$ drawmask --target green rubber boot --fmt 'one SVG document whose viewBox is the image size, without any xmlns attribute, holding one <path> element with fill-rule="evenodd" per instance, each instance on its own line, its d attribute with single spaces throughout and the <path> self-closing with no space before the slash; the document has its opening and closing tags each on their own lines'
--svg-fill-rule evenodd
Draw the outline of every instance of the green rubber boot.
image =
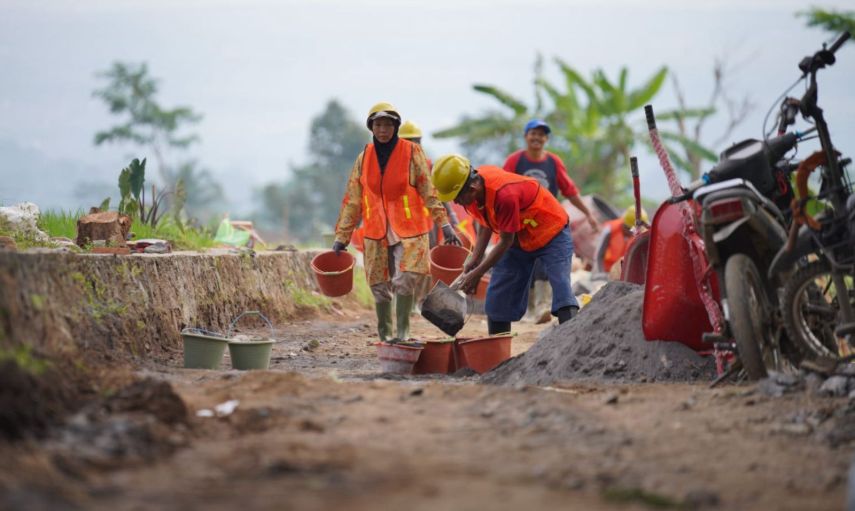
<svg viewBox="0 0 855 511">
<path fill-rule="evenodd" d="M 396 309 L 397 331 L 397 336 L 401 341 L 405 341 L 410 338 L 409 334 L 410 316 L 416 298 L 412 295 L 396 295 Z"/>
<path fill-rule="evenodd" d="M 391 339 L 392 333 L 392 301 L 386 302 L 375 302 L 375 309 L 378 321 L 377 325 L 379 338 L 381 342 L 387 342 Z"/>
</svg>

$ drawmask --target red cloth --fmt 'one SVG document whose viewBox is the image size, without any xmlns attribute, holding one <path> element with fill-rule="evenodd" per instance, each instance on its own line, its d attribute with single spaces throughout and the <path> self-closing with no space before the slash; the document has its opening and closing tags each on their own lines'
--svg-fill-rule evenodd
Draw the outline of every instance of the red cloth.
<svg viewBox="0 0 855 511">
<path fill-rule="evenodd" d="M 539 186 L 537 182 L 532 180 L 524 182 L 508 184 L 504 186 L 497 192 L 495 206 L 496 226 L 499 232 L 516 233 L 522 229 L 520 215 L 520 211 L 530 205 L 535 200 Z"/>
<path fill-rule="evenodd" d="M 525 150 L 518 150 L 510 155 L 503 166 L 504 170 L 514 173 L 520 158 L 525 158 L 531 162 L 536 163 L 544 161 L 551 157 L 556 167 L 556 175 L 557 185 L 562 194 L 566 197 L 570 197 L 579 195 L 579 191 L 573 180 L 569 176 L 566 168 L 560 157 L 551 152 L 545 151 L 545 156 L 539 160 L 532 160 L 525 154 Z"/>
</svg>

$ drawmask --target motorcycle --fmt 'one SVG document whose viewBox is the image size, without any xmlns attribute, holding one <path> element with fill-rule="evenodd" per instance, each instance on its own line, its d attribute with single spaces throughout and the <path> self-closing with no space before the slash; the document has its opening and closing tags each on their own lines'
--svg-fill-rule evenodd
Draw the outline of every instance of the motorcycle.
<svg viewBox="0 0 855 511">
<path fill-rule="evenodd" d="M 791 115 L 782 115 L 782 124 L 794 124 L 798 113 L 814 123 L 822 148 L 803 160 L 795 175 L 800 200 L 793 202 L 793 220 L 787 245 L 779 249 L 768 271 L 768 277 L 779 279 L 781 275 L 789 275 L 781 290 L 780 311 L 786 333 L 808 362 L 829 361 L 833 364 L 853 359 L 852 352 L 855 347 L 855 286 L 852 279 L 855 274 L 855 197 L 852 180 L 846 170 L 852 159 L 843 157 L 835 150 L 822 110 L 818 105 L 817 71 L 835 63 L 835 53 L 851 35 L 846 31 L 828 48 L 824 47 L 812 56 L 805 57 L 799 64 L 803 79 L 809 79 L 808 88 L 801 99 L 788 98 L 783 101 Z M 809 197 L 808 178 L 816 168 L 821 168 L 821 186 L 815 198 Z M 807 207 L 810 200 L 815 200 L 822 211 L 814 216 Z"/>
<path fill-rule="evenodd" d="M 721 367 L 725 357 L 738 352 L 741 364 L 751 379 L 766 377 L 767 369 L 782 370 L 790 363 L 797 363 L 799 351 L 789 346 L 778 313 L 777 289 L 781 280 L 768 281 L 763 278 L 778 250 L 787 243 L 788 215 L 777 206 L 792 197 L 788 175 L 796 166 L 782 158 L 812 131 L 801 133 L 784 133 L 775 138 L 762 141 L 751 139 L 737 143 L 722 153 L 720 162 L 699 180 L 684 189 L 667 170 L 673 193 L 654 218 L 649 260 L 656 261 L 651 272 L 655 281 L 671 277 L 672 286 L 682 286 L 692 278 L 672 279 L 681 272 L 694 277 L 696 286 L 687 285 L 685 291 L 668 295 L 696 298 L 687 302 L 693 311 L 677 300 L 669 299 L 670 307 L 681 309 L 678 316 L 673 310 L 666 311 L 673 326 L 673 317 L 692 317 L 693 321 L 684 324 L 694 335 L 681 334 L 681 342 L 700 351 L 705 346 L 713 346 Z M 662 316 L 662 286 L 653 286 L 646 290 L 652 304 L 660 303 L 659 307 L 645 308 L 643 324 L 647 338 L 661 336 Z M 648 121 L 655 147 L 658 140 L 652 108 L 647 108 Z M 659 156 L 664 169 L 671 163 Z"/>
</svg>

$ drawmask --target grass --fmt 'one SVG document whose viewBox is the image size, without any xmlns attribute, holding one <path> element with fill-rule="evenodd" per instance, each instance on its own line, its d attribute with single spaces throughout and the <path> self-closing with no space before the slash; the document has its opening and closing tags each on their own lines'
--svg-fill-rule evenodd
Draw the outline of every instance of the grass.
<svg viewBox="0 0 855 511">
<path fill-rule="evenodd" d="M 374 299 L 369 286 L 364 272 L 361 268 L 355 267 L 354 270 L 354 277 L 353 292 L 359 304 L 367 308 L 373 308 L 374 304 Z"/>
<path fill-rule="evenodd" d="M 156 228 L 135 221 L 130 229 L 137 239 L 155 238 L 169 240 L 175 250 L 202 250 L 216 246 L 213 236 L 207 229 L 181 226 L 172 217 L 164 217 L 158 224 Z M 77 220 L 84 214 L 81 209 L 74 212 L 61 210 L 48 210 L 41 215 L 37 225 L 51 237 L 64 237 L 72 239 L 76 239 L 76 232 Z M 21 248 L 27 248 L 34 245 L 25 243 Z M 4 234 L 2 225 L 0 225 L 0 235 Z"/>
<path fill-rule="evenodd" d="M 688 507 L 685 503 L 678 501 L 667 496 L 651 492 L 638 488 L 611 487 L 606 489 L 602 492 L 602 497 L 607 501 L 624 504 L 629 504 L 638 503 L 653 509 L 667 509 L 682 510 Z"/>
<path fill-rule="evenodd" d="M 185 226 L 180 226 L 175 220 L 170 217 L 165 217 L 159 222 L 157 227 L 153 228 L 149 225 L 137 223 L 133 224 L 131 230 L 135 235 L 135 239 L 144 239 L 149 238 L 166 239 L 173 243 L 173 249 L 182 250 L 202 250 L 214 247 L 218 245 L 214 240 L 212 234 L 203 228 L 197 228 Z"/>
<path fill-rule="evenodd" d="M 77 220 L 84 214 L 82 210 L 78 210 L 74 212 L 61 210 L 57 211 L 49 210 L 40 215 L 38 223 L 38 227 L 45 232 L 51 237 L 64 237 L 74 240 L 76 237 L 76 230 Z"/>
<path fill-rule="evenodd" d="M 327 307 L 331 304 L 331 300 L 324 296 L 313 292 L 313 291 L 302 288 L 292 281 L 288 280 L 285 284 L 286 289 L 291 296 L 296 306 L 305 307 L 318 309 Z"/>
</svg>

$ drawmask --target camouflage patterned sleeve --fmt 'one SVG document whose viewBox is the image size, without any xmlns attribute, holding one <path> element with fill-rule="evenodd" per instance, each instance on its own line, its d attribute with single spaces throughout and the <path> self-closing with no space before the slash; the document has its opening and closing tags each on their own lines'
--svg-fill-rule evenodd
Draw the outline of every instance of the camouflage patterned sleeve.
<svg viewBox="0 0 855 511">
<path fill-rule="evenodd" d="M 335 240 L 345 244 L 350 243 L 352 233 L 356 228 L 361 220 L 362 214 L 362 185 L 360 181 L 361 173 L 361 165 L 363 153 L 360 153 L 357 158 L 352 168 L 345 193 L 343 197 L 340 211 L 335 230 Z"/>
<path fill-rule="evenodd" d="M 414 144 L 410 168 L 410 180 L 413 185 L 418 191 L 430 213 L 433 220 L 437 225 L 441 226 L 449 222 L 444 206 L 439 200 L 430 180 L 430 176 L 426 158 L 421 146 Z"/>
</svg>

